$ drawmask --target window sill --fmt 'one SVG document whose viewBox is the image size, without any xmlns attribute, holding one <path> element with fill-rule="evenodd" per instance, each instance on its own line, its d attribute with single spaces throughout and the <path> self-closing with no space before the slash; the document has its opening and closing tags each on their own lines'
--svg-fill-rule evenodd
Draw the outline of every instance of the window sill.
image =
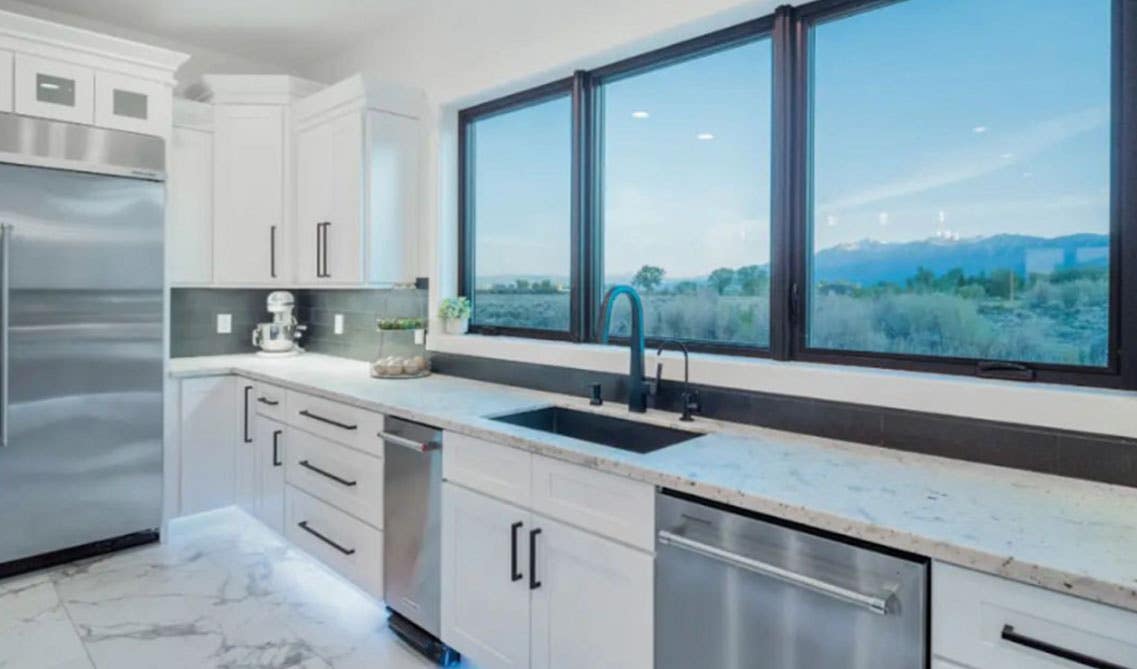
<svg viewBox="0 0 1137 669">
<path fill-rule="evenodd" d="M 921 411 L 1070 430 L 1137 438 L 1137 393 L 1099 388 L 995 380 L 925 373 L 802 362 L 790 362 L 706 353 L 691 353 L 691 381 L 700 384 L 787 395 Z M 500 336 L 435 334 L 427 339 L 431 351 L 626 374 L 629 356 L 625 347 Z M 663 379 L 682 380 L 681 354 L 665 350 Z"/>
</svg>

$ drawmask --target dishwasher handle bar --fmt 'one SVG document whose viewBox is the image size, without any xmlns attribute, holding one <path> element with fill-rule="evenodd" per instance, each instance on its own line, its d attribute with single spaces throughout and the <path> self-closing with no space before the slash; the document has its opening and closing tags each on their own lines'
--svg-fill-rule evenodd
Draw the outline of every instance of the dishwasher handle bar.
<svg viewBox="0 0 1137 669">
<path fill-rule="evenodd" d="M 659 542 L 752 572 L 779 580 L 868 610 L 877 615 L 888 615 L 889 602 L 894 598 L 893 592 L 882 596 L 869 595 L 789 570 L 688 538 L 672 532 L 661 530 L 658 534 Z"/>
<path fill-rule="evenodd" d="M 423 453 L 439 449 L 441 444 L 436 441 L 432 441 L 422 442 L 386 432 L 381 432 L 377 434 L 384 442 L 389 443 Z"/>
</svg>

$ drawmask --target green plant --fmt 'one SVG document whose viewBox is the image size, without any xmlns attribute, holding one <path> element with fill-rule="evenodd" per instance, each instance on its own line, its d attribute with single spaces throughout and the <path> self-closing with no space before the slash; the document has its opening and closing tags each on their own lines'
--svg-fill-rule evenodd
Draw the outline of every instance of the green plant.
<svg viewBox="0 0 1137 669">
<path fill-rule="evenodd" d="M 466 297 L 453 297 L 444 299 L 439 305 L 438 316 L 445 320 L 458 320 L 469 317 L 471 311 L 470 300 Z"/>
<path fill-rule="evenodd" d="M 377 326 L 379 330 L 412 330 L 425 328 L 425 320 L 421 318 L 416 318 L 405 317 L 401 318 L 377 319 Z"/>
</svg>

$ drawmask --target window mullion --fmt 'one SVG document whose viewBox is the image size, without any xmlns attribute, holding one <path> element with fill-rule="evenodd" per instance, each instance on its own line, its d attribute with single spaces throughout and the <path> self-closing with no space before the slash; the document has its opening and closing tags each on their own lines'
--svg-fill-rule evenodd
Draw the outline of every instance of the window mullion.
<svg viewBox="0 0 1137 669">
<path fill-rule="evenodd" d="M 798 170 L 798 154 L 804 152 L 801 129 L 805 121 L 803 105 L 798 104 L 799 74 L 796 32 L 798 22 L 792 7 L 782 6 L 775 11 L 772 36 L 773 44 L 773 95 L 771 173 L 770 350 L 773 359 L 791 359 L 795 348 L 793 344 L 800 321 L 800 313 L 795 315 L 793 286 L 801 260 L 797 257 L 800 245 L 796 243 L 801 226 L 800 212 L 804 209 L 804 190 Z"/>
</svg>

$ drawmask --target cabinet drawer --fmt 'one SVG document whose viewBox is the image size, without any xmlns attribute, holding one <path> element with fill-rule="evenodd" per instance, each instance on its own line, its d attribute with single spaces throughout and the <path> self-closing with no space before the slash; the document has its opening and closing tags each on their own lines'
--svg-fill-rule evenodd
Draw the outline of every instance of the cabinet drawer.
<svg viewBox="0 0 1137 669">
<path fill-rule="evenodd" d="M 1066 669 L 1076 665 L 1052 653 L 1028 647 L 1032 640 L 1122 666 L 1137 666 L 1137 614 L 1039 588 L 937 562 L 933 566 L 932 631 L 933 652 L 936 656 L 977 669 Z"/>
<path fill-rule="evenodd" d="M 286 500 L 285 537 L 291 542 L 345 577 L 376 598 L 383 597 L 382 577 L 383 541 L 381 532 L 290 485 L 285 490 Z"/>
<path fill-rule="evenodd" d="M 15 97 L 14 106 L 16 113 L 84 124 L 92 124 L 94 120 L 94 70 L 78 65 L 17 53 L 14 58 L 14 72 L 15 76 L 14 93 Z"/>
<path fill-rule="evenodd" d="M 377 528 L 383 527 L 383 463 L 382 459 L 298 430 L 290 430 L 285 471 L 287 482 Z"/>
<path fill-rule="evenodd" d="M 383 422 L 382 415 L 337 402 L 294 391 L 286 392 L 287 416 L 286 422 L 318 436 L 358 449 L 381 458 L 383 451 L 383 445 L 379 434 L 382 430 Z"/>
<path fill-rule="evenodd" d="M 284 389 L 268 384 L 258 382 L 253 384 L 252 399 L 256 414 L 284 422 L 286 411 L 286 394 Z"/>
<path fill-rule="evenodd" d="M 98 126 L 163 137 L 169 134 L 172 126 L 172 91 L 166 86 L 157 82 L 138 79 L 114 73 L 95 71 L 94 123 Z"/>
<path fill-rule="evenodd" d="M 535 454 L 532 458 L 532 509 L 539 513 L 650 552 L 654 547 L 654 487 L 649 485 Z"/>
<path fill-rule="evenodd" d="M 445 432 L 443 439 L 443 478 L 447 480 L 528 509 L 531 501 L 531 453 L 453 432 Z"/>
</svg>

